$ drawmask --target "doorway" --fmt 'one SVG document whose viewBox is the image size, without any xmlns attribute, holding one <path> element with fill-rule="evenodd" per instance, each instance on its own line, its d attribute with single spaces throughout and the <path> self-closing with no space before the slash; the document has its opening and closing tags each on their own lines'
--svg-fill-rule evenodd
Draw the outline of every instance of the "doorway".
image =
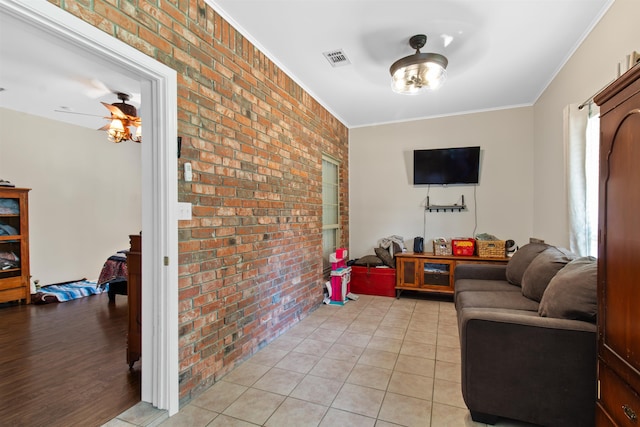
<svg viewBox="0 0 640 427">
<path fill-rule="evenodd" d="M 166 409 L 171 416 L 178 411 L 178 308 L 177 177 L 177 80 L 175 71 L 46 1 L 23 4 L 18 0 L 0 0 L 0 13 L 21 22 L 25 30 L 41 33 L 43 39 L 64 45 L 73 50 L 81 50 L 87 61 L 96 61 L 117 72 L 139 79 L 145 106 L 141 113 L 145 127 L 144 142 L 142 146 L 142 226 L 144 236 L 142 250 L 142 347 L 143 361 L 141 398 L 159 409 Z"/>
</svg>

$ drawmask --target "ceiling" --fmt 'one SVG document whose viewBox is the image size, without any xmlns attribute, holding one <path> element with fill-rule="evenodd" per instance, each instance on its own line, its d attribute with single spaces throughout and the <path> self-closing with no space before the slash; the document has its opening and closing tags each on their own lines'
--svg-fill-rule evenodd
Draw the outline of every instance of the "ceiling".
<svg viewBox="0 0 640 427">
<path fill-rule="evenodd" d="M 122 92 L 131 95 L 130 104 L 140 107 L 141 83 L 125 74 L 122 70 L 114 69 L 112 64 L 90 54 L 44 31 L 5 13 L 0 13 L 0 89 L 0 107 L 6 108 L 97 130 L 108 122 L 104 119 L 111 114 L 100 102 L 112 103 L 119 102 L 114 92 Z"/>
<path fill-rule="evenodd" d="M 611 4 L 612 0 L 344 0 L 205 0 L 246 37 L 255 44 L 347 126 L 355 127 L 527 105 L 532 105 Z M 439 90 L 414 96 L 400 95 L 391 91 L 389 68 L 394 61 L 414 53 L 407 42 L 414 34 L 426 34 L 428 39 L 421 52 L 438 52 L 448 57 L 447 80 Z M 322 53 L 343 49 L 352 64 L 333 68 Z"/>
<path fill-rule="evenodd" d="M 349 128 L 482 111 L 532 105 L 614 0 L 385 0 L 205 0 L 219 13 Z M 0 15 L 0 88 L 0 106 L 92 128 L 101 127 L 108 112 L 98 101 L 117 102 L 114 92 L 120 91 L 134 95 L 132 104 L 139 108 L 141 83 L 51 36 L 5 15 Z M 439 90 L 414 96 L 401 95 L 391 92 L 389 68 L 394 61 L 415 52 L 407 43 L 414 34 L 426 34 L 429 40 L 421 51 L 444 54 L 449 60 L 447 81 Z M 333 68 L 322 53 L 341 49 L 350 61 L 348 65 Z"/>
</svg>

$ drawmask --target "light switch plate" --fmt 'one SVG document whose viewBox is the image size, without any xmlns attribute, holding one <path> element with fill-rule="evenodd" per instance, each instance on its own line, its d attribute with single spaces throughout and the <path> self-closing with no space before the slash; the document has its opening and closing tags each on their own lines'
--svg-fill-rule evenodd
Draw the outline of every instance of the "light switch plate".
<svg viewBox="0 0 640 427">
<path fill-rule="evenodd" d="M 178 202 L 178 220 L 191 220 L 192 218 L 192 204 L 189 202 Z"/>
</svg>

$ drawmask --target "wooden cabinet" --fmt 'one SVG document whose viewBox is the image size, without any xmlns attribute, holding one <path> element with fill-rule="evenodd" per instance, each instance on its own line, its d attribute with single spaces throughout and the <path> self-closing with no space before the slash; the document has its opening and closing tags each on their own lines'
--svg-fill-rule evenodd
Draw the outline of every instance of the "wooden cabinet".
<svg viewBox="0 0 640 427">
<path fill-rule="evenodd" d="M 29 238 L 28 217 L 28 195 L 29 189 L 0 187 L 0 302 L 19 300 L 29 304 L 30 302 Z"/>
<path fill-rule="evenodd" d="M 141 283 L 142 279 L 141 274 L 141 235 L 130 235 L 130 250 L 127 256 L 128 282 L 127 284 L 128 316 L 127 356 L 127 362 L 131 368 L 135 362 L 139 360 L 141 355 L 141 336 L 142 332 L 141 319 Z"/>
<path fill-rule="evenodd" d="M 441 294 L 454 294 L 454 276 L 456 265 L 472 263 L 495 264 L 506 264 L 509 258 L 482 258 L 475 256 L 438 256 L 431 253 L 404 253 L 396 255 L 396 295 L 398 298 L 403 290 L 409 290 L 427 292 Z"/>
<path fill-rule="evenodd" d="M 599 393 L 596 410 L 596 422 L 598 426 L 640 426 L 640 193 L 637 186 L 640 181 L 640 65 L 636 65 L 594 98 L 600 109 L 600 161 L 598 275 L 598 385 Z"/>
</svg>

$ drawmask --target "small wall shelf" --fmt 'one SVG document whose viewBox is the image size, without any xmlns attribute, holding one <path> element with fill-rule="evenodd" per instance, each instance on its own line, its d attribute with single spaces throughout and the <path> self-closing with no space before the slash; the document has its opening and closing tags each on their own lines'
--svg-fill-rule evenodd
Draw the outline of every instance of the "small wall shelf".
<svg viewBox="0 0 640 427">
<path fill-rule="evenodd" d="M 429 196 L 427 196 L 427 202 L 424 210 L 431 212 L 437 212 L 441 211 L 446 212 L 450 210 L 452 212 L 458 211 L 459 212 L 466 209 L 466 205 L 464 201 L 464 195 L 462 195 L 462 199 L 461 204 L 445 205 L 435 205 L 430 203 Z"/>
</svg>

